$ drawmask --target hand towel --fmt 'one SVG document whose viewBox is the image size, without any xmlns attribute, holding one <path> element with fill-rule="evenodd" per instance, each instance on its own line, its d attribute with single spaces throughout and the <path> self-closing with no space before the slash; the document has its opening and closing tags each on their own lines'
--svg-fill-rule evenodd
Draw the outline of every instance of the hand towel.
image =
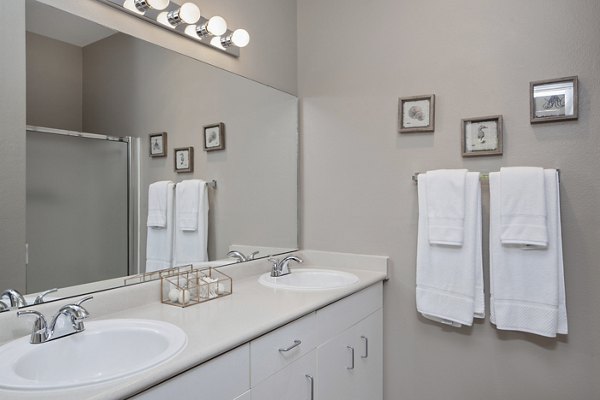
<svg viewBox="0 0 600 400">
<path fill-rule="evenodd" d="M 465 184 L 467 169 L 456 169 L 454 170 L 436 170 L 426 172 L 427 178 L 424 183 L 427 185 L 427 207 L 429 243 L 460 246 L 463 244 L 465 207 Z"/>
<path fill-rule="evenodd" d="M 501 214 L 504 185 L 500 173 L 490 173 L 490 263 L 491 321 L 498 329 L 522 331 L 549 337 L 568 333 L 561 231 L 558 174 L 556 170 L 544 170 L 545 202 L 547 212 L 548 246 L 528 249 L 519 246 L 503 244 L 501 240 L 502 229 Z"/>
<path fill-rule="evenodd" d="M 198 211 L 196 215 L 196 220 L 197 230 L 187 230 L 188 225 L 182 226 L 180 218 L 176 218 L 175 235 L 174 266 L 193 265 L 208 261 L 208 253 L 207 249 L 208 239 L 208 213 L 209 209 L 208 194 L 205 181 L 197 180 L 195 186 L 198 191 L 197 197 L 198 202 L 195 206 Z M 178 183 L 178 188 L 176 192 L 176 207 L 179 211 L 182 202 L 188 201 L 180 196 L 181 191 Z"/>
<path fill-rule="evenodd" d="M 547 247 L 548 241 L 545 188 L 544 169 L 535 167 L 513 167 L 509 168 L 501 168 L 500 177 L 501 193 L 501 234 L 500 239 L 503 244 L 518 244 L 528 246 Z"/>
<path fill-rule="evenodd" d="M 176 193 L 176 203 L 177 201 L 176 213 L 177 223 L 180 230 L 187 231 L 196 231 L 198 228 L 198 218 L 199 208 L 201 205 L 199 197 L 200 195 L 200 186 L 206 186 L 205 182 L 200 180 L 185 180 L 177 184 Z"/>
<path fill-rule="evenodd" d="M 167 204 L 168 188 L 172 181 L 161 181 L 150 184 L 148 192 L 148 206 L 147 227 L 156 227 L 165 228 L 167 221 Z"/>
<path fill-rule="evenodd" d="M 417 283 L 416 294 L 417 309 L 424 317 L 456 327 L 464 325 L 472 326 L 473 318 L 483 318 L 485 313 L 482 262 L 481 191 L 479 180 L 479 173 L 470 172 L 466 174 L 464 198 L 464 237 L 462 246 L 431 244 L 429 239 L 428 214 L 429 185 L 427 184 L 428 174 L 419 174 L 418 179 L 419 214 L 416 283 Z"/>
<path fill-rule="evenodd" d="M 166 221 L 164 227 L 147 226 L 146 272 L 151 272 L 172 267 L 173 245 L 174 211 L 174 200 L 175 184 L 169 181 L 166 186 L 167 188 L 166 195 Z"/>
</svg>

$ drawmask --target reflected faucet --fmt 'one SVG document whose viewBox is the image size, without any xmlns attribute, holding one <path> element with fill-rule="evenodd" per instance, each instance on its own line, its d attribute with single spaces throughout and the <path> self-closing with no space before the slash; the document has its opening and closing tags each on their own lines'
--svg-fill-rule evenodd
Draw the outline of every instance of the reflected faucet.
<svg viewBox="0 0 600 400">
<path fill-rule="evenodd" d="M 84 331 L 85 327 L 82 321 L 89 317 L 89 312 L 80 304 L 93 298 L 93 296 L 88 296 L 81 299 L 77 304 L 68 304 L 61 307 L 49 324 L 43 314 L 34 310 L 18 311 L 16 316 L 28 315 L 32 315 L 36 317 L 33 327 L 30 339 L 30 344 L 38 344 L 43 343 L 66 336 Z M 57 322 L 63 318 L 67 318 L 68 323 L 60 327 L 60 332 L 57 332 Z"/>
<path fill-rule="evenodd" d="M 243 262 L 253 260 L 255 256 L 260 252 L 256 251 L 247 256 L 245 255 L 241 252 L 236 250 L 232 250 L 227 253 L 227 256 L 234 258 L 238 260 L 237 262 Z"/>
<path fill-rule="evenodd" d="M 45 291 L 39 294 L 35 299 L 33 304 L 36 305 L 41 304 L 45 302 L 45 296 L 51 293 L 59 291 L 58 290 L 58 288 L 54 288 Z"/>
<path fill-rule="evenodd" d="M 17 290 L 11 289 L 7 289 L 0 294 L 0 299 L 4 298 L 8 298 L 10 304 L 9 305 L 11 309 L 19 308 L 23 307 L 27 305 L 27 303 L 25 299 Z"/>
<path fill-rule="evenodd" d="M 300 263 L 304 261 L 297 256 L 293 255 L 289 255 L 282 259 L 281 261 L 277 259 L 272 258 L 267 259 L 272 263 L 271 277 L 278 277 L 286 275 L 291 273 L 289 266 L 289 261 L 294 261 Z"/>
</svg>

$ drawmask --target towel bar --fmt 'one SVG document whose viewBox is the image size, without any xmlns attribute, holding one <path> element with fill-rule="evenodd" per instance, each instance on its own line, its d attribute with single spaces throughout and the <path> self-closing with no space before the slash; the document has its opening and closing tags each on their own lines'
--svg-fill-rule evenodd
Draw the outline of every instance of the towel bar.
<svg viewBox="0 0 600 400">
<path fill-rule="evenodd" d="M 489 178 L 489 172 L 485 172 L 480 174 L 480 180 L 485 181 L 487 181 Z M 418 182 L 418 175 L 424 172 L 415 172 L 412 176 L 412 180 L 416 185 Z M 561 173 L 560 169 L 556 169 L 558 175 L 559 183 L 560 181 L 560 173 Z"/>
</svg>

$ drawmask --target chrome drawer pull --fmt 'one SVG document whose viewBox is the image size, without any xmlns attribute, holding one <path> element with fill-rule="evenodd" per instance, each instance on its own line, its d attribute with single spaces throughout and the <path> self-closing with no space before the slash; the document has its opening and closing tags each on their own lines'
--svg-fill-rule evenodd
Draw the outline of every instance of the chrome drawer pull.
<svg viewBox="0 0 600 400">
<path fill-rule="evenodd" d="M 286 348 L 279 348 L 278 352 L 287 352 L 295 348 L 301 344 L 301 341 L 299 340 L 294 340 L 294 344 Z"/>
<path fill-rule="evenodd" d="M 310 384 L 310 400 L 314 400 L 314 379 L 311 375 L 307 374 L 304 376 L 309 380 Z"/>
<path fill-rule="evenodd" d="M 365 344 L 364 355 L 363 355 L 360 357 L 364 359 L 368 358 L 369 348 L 368 338 L 364 336 L 361 336 L 361 339 L 364 340 Z"/>
<path fill-rule="evenodd" d="M 355 366 L 354 357 L 354 348 L 350 346 L 347 346 L 347 350 L 348 348 L 351 352 L 351 366 L 346 368 L 349 370 L 353 370 Z"/>
</svg>

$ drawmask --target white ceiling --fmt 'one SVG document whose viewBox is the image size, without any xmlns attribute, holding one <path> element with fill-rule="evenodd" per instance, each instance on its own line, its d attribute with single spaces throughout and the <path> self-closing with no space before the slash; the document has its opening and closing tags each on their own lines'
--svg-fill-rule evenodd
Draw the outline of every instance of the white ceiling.
<svg viewBox="0 0 600 400">
<path fill-rule="evenodd" d="M 34 0 L 27 0 L 26 7 L 26 29 L 31 32 L 81 47 L 83 47 L 112 35 L 117 32 L 110 29 L 79 17 L 40 3 Z"/>
</svg>

